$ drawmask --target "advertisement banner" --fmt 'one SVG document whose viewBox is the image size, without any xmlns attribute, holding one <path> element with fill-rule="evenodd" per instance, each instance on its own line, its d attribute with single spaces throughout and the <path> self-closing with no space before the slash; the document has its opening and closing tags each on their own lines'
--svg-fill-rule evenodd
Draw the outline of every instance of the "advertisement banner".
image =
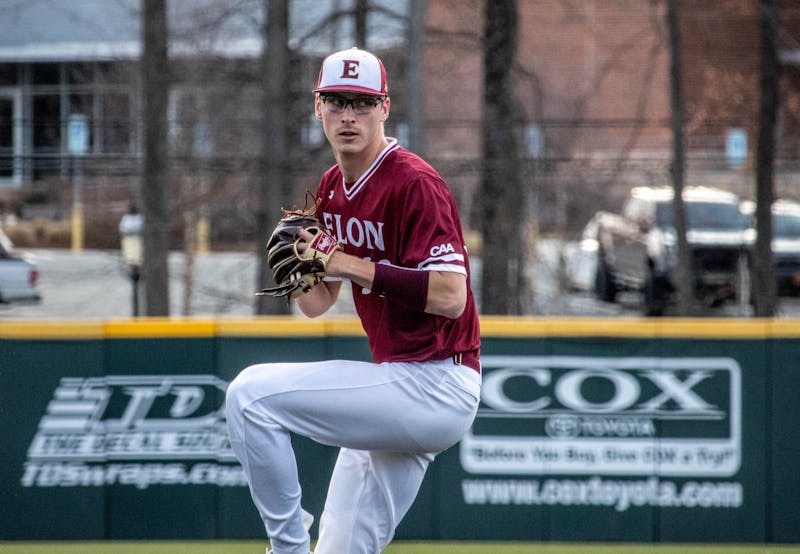
<svg viewBox="0 0 800 554">
<path fill-rule="evenodd" d="M 736 360 L 728 358 L 624 358 L 557 356 L 489 356 L 483 358 L 484 372 L 481 407 L 473 426 L 461 443 L 461 464 L 471 474 L 564 474 L 575 475 L 732 476 L 738 471 L 741 460 L 741 370 Z"/>
<path fill-rule="evenodd" d="M 760 328 L 728 338 L 691 335 L 705 328 L 699 323 L 675 333 L 632 334 L 628 326 L 615 335 L 609 323 L 604 336 L 537 329 L 534 333 L 486 333 L 482 346 L 483 392 L 475 422 L 459 444 L 436 456 L 414 505 L 397 530 L 397 539 L 671 542 L 800 542 L 794 508 L 800 500 L 800 484 L 792 459 L 800 449 L 799 406 L 793 395 L 800 384 L 800 346 L 794 335 L 769 338 Z M 239 371 L 254 363 L 327 359 L 370 359 L 365 338 L 354 327 L 247 324 L 185 327 L 144 322 L 109 334 L 108 328 L 65 337 L 42 334 L 41 338 L 1 336 L 3 408 L 0 412 L 7 439 L 1 480 L 7 501 L 0 529 L 0 540 L 45 539 L 261 539 L 265 535 L 242 472 L 228 445 L 223 399 L 228 384 Z M 320 516 L 337 449 L 293 436 L 306 509 Z"/>
<path fill-rule="evenodd" d="M 82 487 L 27 486 L 32 481 L 31 474 L 37 472 L 28 459 L 28 451 L 39 430 L 39 423 L 52 399 L 60 379 L 65 375 L 79 375 L 89 378 L 100 377 L 104 372 L 103 341 L 90 337 L 77 339 L 25 340 L 0 341 L 0 424 L 3 430 L 3 451 L 0 481 L 4 502 L 0 524 L 0 540 L 27 539 L 74 539 L 105 536 L 106 495 L 103 487 L 86 488 Z M 64 516 L 70 510 L 71 517 Z"/>
<path fill-rule="evenodd" d="M 769 379 L 767 404 L 772 423 L 769 428 L 768 458 L 770 465 L 765 464 L 764 471 L 769 470 L 771 478 L 766 494 L 769 504 L 771 525 L 769 529 L 769 540 L 776 542 L 800 543 L 800 526 L 798 526 L 798 506 L 800 506 L 800 472 L 797 468 L 797 461 L 800 457 L 800 403 L 797 398 L 800 387 L 800 342 L 796 337 L 770 340 L 770 358 L 772 362 L 767 373 Z"/>
<path fill-rule="evenodd" d="M 458 446 L 461 500 L 466 507 L 476 507 L 475 536 L 526 538 L 522 529 L 543 528 L 537 534 L 553 540 L 653 540 L 666 532 L 674 515 L 691 512 L 690 522 L 700 510 L 716 511 L 727 518 L 745 509 L 745 486 L 739 477 L 742 464 L 742 367 L 734 357 L 702 356 L 610 356 L 594 342 L 593 348 L 599 355 L 569 355 L 570 348 L 559 348 L 565 355 L 485 355 L 482 359 L 484 373 L 481 405 L 474 425 Z M 749 529 L 734 532 L 744 540 L 759 540 Z M 713 532 L 697 527 L 691 534 L 697 538 Z M 494 526 L 497 521 L 514 522 L 510 529 Z M 602 521 L 604 525 L 586 526 L 586 521 Z"/>
</svg>

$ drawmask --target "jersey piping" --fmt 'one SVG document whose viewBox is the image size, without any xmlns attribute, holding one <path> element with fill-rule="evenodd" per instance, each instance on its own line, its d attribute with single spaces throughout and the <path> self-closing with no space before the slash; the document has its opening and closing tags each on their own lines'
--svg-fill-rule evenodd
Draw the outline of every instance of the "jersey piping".
<svg viewBox="0 0 800 554">
<path fill-rule="evenodd" d="M 466 276 L 466 270 L 464 266 L 464 256 L 460 254 L 450 254 L 445 256 L 431 257 L 419 263 L 417 267 L 418 269 L 442 271 L 459 273 Z M 454 261 L 462 263 L 460 264 L 446 263 Z"/>
<path fill-rule="evenodd" d="M 388 155 L 399 147 L 399 143 L 395 138 L 387 137 L 388 145 L 384 148 L 364 174 L 349 187 L 342 176 L 343 188 L 346 200 L 352 200 L 359 191 L 364 187 L 366 183 L 377 170 Z"/>
</svg>

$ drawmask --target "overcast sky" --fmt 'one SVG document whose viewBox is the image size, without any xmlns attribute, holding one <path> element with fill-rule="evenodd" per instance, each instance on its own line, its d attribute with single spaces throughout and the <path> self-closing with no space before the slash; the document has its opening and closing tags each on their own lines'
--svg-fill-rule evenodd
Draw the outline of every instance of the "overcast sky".
<svg viewBox="0 0 800 554">
<path fill-rule="evenodd" d="M 140 0 L 0 0 L 0 59 L 17 61 L 47 59 L 78 59 L 82 56 L 130 57 L 137 55 L 140 24 Z M 189 41 L 197 48 L 230 49 L 232 53 L 240 55 L 256 55 L 260 50 L 260 29 L 263 18 L 263 0 L 168 0 L 169 11 L 168 20 L 172 37 L 182 42 Z M 302 49 L 325 51 L 352 46 L 353 25 L 350 17 L 323 32 L 312 33 L 333 11 L 349 9 L 355 0 L 291 0 L 290 5 L 290 24 L 293 47 L 301 36 L 309 38 Z M 370 39 L 373 46 L 382 42 L 395 43 L 403 39 L 405 24 L 401 19 L 376 10 L 368 19 Z M 371 3 L 399 14 L 406 14 L 409 0 L 383 0 Z"/>
</svg>

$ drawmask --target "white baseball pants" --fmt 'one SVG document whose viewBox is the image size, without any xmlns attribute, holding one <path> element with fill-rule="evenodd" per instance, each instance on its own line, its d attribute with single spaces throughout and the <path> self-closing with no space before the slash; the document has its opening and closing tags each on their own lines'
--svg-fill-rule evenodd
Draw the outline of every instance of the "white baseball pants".
<svg viewBox="0 0 800 554">
<path fill-rule="evenodd" d="M 252 497 L 262 517 L 274 554 L 309 554 L 310 537 L 302 521 L 301 494 L 295 457 L 290 440 L 290 431 L 327 445 L 342 447 L 333 472 L 321 521 L 316 554 L 377 554 L 392 540 L 395 529 L 416 498 L 428 465 L 436 454 L 458 442 L 470 426 L 477 411 L 480 394 L 480 376 L 474 369 L 447 361 L 374 363 L 340 360 L 309 363 L 261 364 L 247 367 L 231 383 L 227 391 L 226 412 L 231 445 L 247 476 Z"/>
</svg>

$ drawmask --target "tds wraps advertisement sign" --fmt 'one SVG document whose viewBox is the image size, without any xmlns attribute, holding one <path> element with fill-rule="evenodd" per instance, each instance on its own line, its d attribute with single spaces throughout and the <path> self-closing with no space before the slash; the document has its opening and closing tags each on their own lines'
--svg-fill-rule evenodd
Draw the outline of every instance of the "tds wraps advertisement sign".
<svg viewBox="0 0 800 554">
<path fill-rule="evenodd" d="M 31 440 L 21 481 L 22 487 L 84 487 L 118 485 L 130 485 L 143 490 L 154 485 L 188 485 L 247 486 L 244 475 L 230 448 L 224 420 L 224 393 L 228 383 L 212 375 L 165 375 L 133 376 L 117 375 L 91 378 L 65 377 L 60 380 Z"/>
<path fill-rule="evenodd" d="M 605 506 L 620 511 L 640 506 L 737 508 L 744 502 L 741 482 L 728 480 L 738 473 L 742 459 L 741 420 L 741 369 L 734 358 L 686 358 L 538 356 L 485 356 L 482 361 L 484 372 L 481 405 L 474 424 L 459 446 L 461 467 L 470 477 L 461 481 L 464 504 L 563 505 Z"/>
</svg>

